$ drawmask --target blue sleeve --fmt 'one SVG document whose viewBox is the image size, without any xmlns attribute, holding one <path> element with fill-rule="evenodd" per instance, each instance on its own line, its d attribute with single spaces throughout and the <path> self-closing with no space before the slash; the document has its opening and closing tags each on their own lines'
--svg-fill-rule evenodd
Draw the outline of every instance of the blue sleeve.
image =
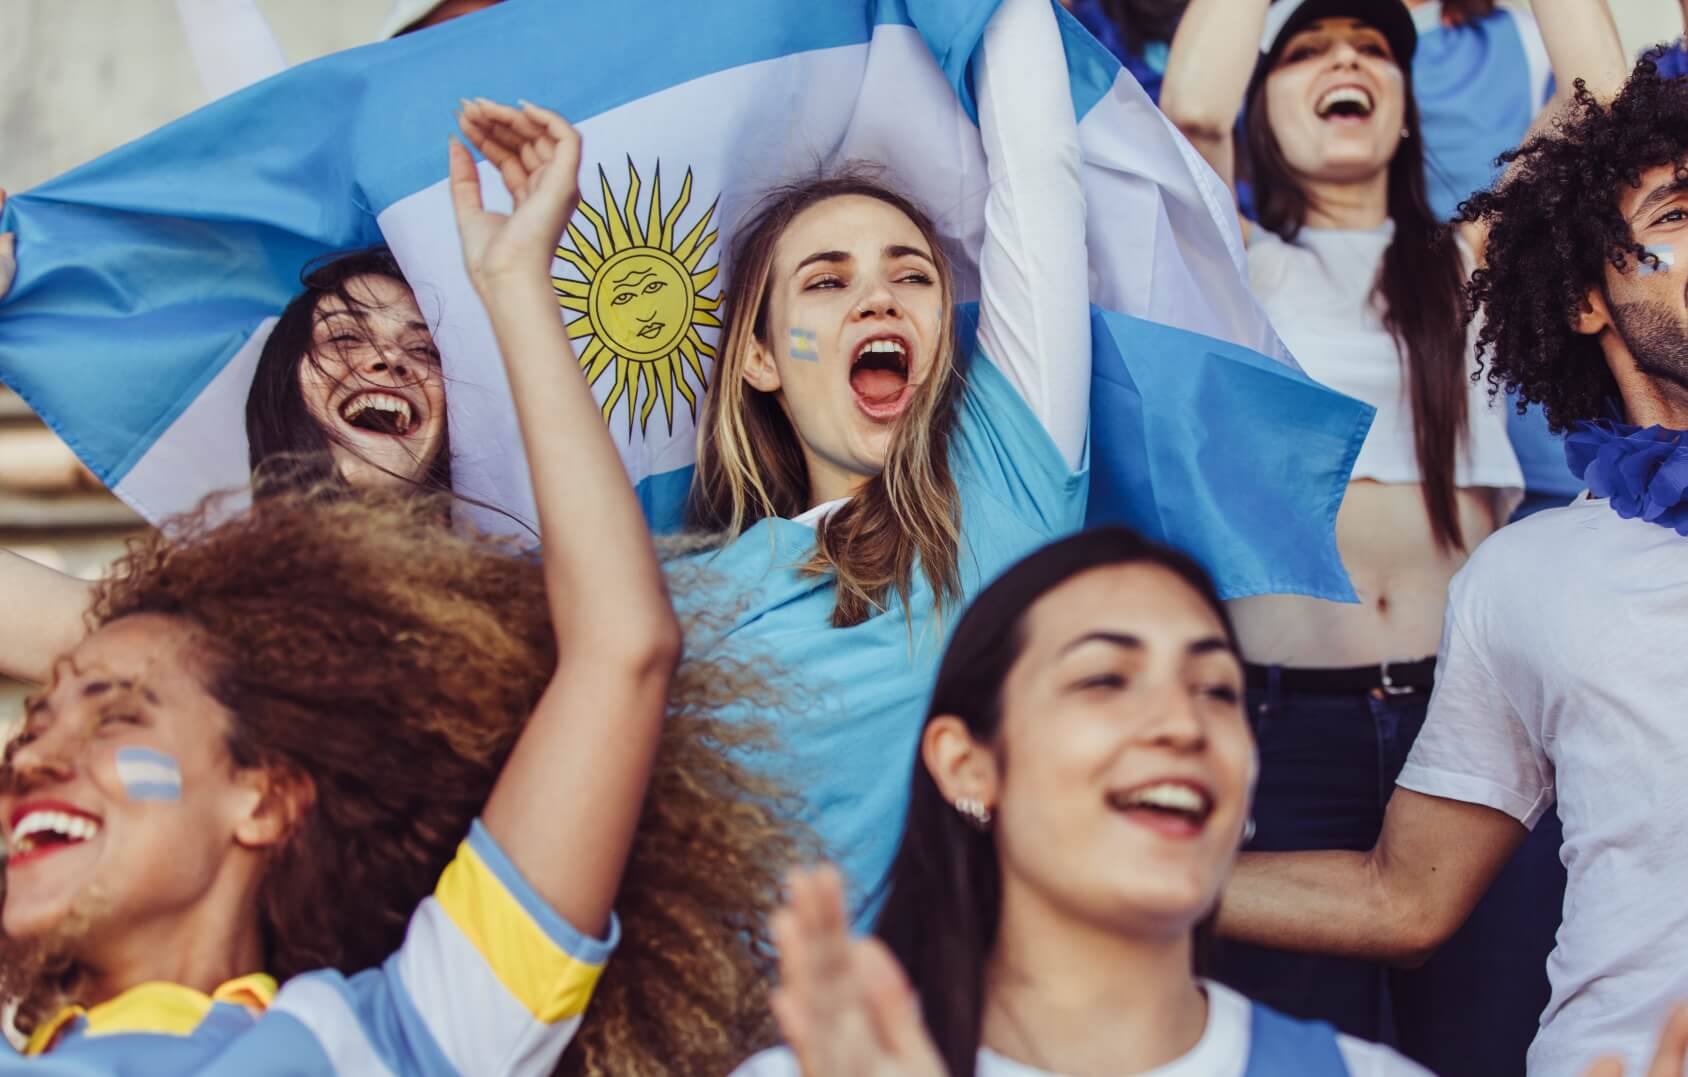
<svg viewBox="0 0 1688 1077">
<path fill-rule="evenodd" d="M 965 385 L 957 426 L 952 436 L 951 455 L 954 478 L 965 506 L 981 496 L 1012 512 L 1015 519 L 1052 537 L 1078 528 L 1084 519 L 1089 473 L 1088 447 L 1078 470 L 1071 470 L 1044 426 L 1004 376 L 982 352 L 974 351 L 964 370 Z"/>
</svg>

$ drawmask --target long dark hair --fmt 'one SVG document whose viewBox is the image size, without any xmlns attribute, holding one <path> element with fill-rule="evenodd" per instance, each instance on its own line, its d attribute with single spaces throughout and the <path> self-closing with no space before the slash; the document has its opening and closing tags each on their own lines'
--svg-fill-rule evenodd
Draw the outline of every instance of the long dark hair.
<svg viewBox="0 0 1688 1077">
<path fill-rule="evenodd" d="M 263 464 L 267 482 L 255 484 L 254 490 L 319 488 L 338 479 L 331 455 L 331 436 L 310 413 L 299 383 L 302 364 L 316 361 L 315 331 L 324 299 L 336 295 L 348 310 L 361 317 L 369 304 L 349 291 L 350 281 L 363 275 L 387 278 L 410 287 L 390 249 L 380 246 L 314 260 L 300 273 L 302 290 L 284 308 L 262 349 L 246 404 L 246 427 L 249 449 L 249 467 L 256 473 Z M 442 445 L 429 470 L 418 485 L 432 490 L 451 490 L 449 432 L 442 432 Z"/>
<path fill-rule="evenodd" d="M 1468 440 L 1467 306 L 1464 299 L 1465 271 L 1450 230 L 1436 219 L 1427 200 L 1422 135 L 1410 69 L 1402 67 L 1405 133 L 1388 165 L 1387 208 L 1395 229 L 1372 293 L 1382 303 L 1384 323 L 1400 344 L 1414 419 L 1414 441 L 1425 503 L 1435 541 L 1444 549 L 1464 548 L 1455 499 L 1457 456 Z M 1296 181 L 1268 123 L 1264 72 L 1252 82 L 1244 120 L 1258 224 L 1292 242 L 1305 223 L 1309 205 L 1307 193 Z M 1269 71 L 1275 55 L 1262 66 Z"/>
<path fill-rule="evenodd" d="M 917 760 L 909 810 L 901 843 L 887 879 L 887 895 L 874 929 L 905 968 L 920 1002 L 925 1022 L 951 1075 L 972 1077 L 981 1036 L 987 964 L 995 944 L 1001 913 L 1001 869 L 993 837 L 970 824 L 946 801 L 929 771 Z M 962 718 L 976 742 L 994 743 L 1002 719 L 1001 688 L 1025 644 L 1024 612 L 1038 599 L 1083 572 L 1111 565 L 1145 564 L 1167 569 L 1191 586 L 1220 621 L 1233 648 L 1236 640 L 1227 612 L 1208 574 L 1190 557 L 1118 526 L 1081 532 L 1049 544 L 1015 564 L 980 593 L 960 619 L 939 668 L 925 721 L 947 714 Z"/>
</svg>

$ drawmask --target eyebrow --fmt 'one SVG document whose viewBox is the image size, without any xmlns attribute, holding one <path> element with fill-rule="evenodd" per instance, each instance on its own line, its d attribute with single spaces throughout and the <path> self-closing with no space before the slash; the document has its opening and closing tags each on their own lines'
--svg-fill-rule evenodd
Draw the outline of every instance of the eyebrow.
<svg viewBox="0 0 1688 1077">
<path fill-rule="evenodd" d="M 1069 642 L 1058 653 L 1058 658 L 1088 643 L 1101 642 L 1126 650 L 1141 650 L 1146 647 L 1139 637 L 1126 633 L 1099 631 L 1085 634 Z M 1186 646 L 1186 654 L 1197 656 L 1218 652 L 1236 653 L 1230 643 L 1222 637 L 1210 636 L 1193 641 Z"/>
<path fill-rule="evenodd" d="M 1630 218 L 1633 222 L 1673 196 L 1688 191 L 1688 178 L 1675 178 L 1656 187 L 1644 198 Z"/>
<path fill-rule="evenodd" d="M 795 267 L 794 272 L 800 271 L 808 265 L 820 262 L 835 263 L 853 261 L 853 255 L 841 250 L 829 250 L 814 253 L 803 259 Z M 920 248 L 899 244 L 885 246 L 882 252 L 883 257 L 891 259 L 908 256 L 916 256 L 935 266 L 932 256 Z"/>
</svg>

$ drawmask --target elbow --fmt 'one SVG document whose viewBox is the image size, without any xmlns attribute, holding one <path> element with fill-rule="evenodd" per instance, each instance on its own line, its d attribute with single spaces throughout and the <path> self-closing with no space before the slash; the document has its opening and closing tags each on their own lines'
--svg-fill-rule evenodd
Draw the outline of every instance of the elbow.
<svg viewBox="0 0 1688 1077">
<path fill-rule="evenodd" d="M 1196 145 L 1216 143 L 1229 135 L 1236 119 L 1234 110 L 1228 112 L 1211 108 L 1201 102 L 1185 99 L 1185 95 L 1169 84 L 1163 87 L 1160 106 L 1166 116 L 1190 142 Z"/>
</svg>

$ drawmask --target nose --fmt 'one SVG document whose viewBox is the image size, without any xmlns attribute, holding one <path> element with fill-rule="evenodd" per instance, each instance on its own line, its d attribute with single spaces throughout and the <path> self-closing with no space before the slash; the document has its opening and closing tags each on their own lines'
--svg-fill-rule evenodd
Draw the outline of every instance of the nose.
<svg viewBox="0 0 1688 1077">
<path fill-rule="evenodd" d="M 1144 730 L 1145 737 L 1152 744 L 1182 752 L 1202 751 L 1207 745 L 1206 718 L 1188 686 L 1180 682 L 1165 686 L 1156 693 L 1152 705 L 1153 718 Z"/>
<path fill-rule="evenodd" d="M 857 302 L 856 317 L 859 320 L 882 317 L 894 317 L 900 314 L 895 297 L 887 281 L 877 278 L 865 284 L 861 295 Z"/>
<path fill-rule="evenodd" d="M 379 349 L 374 349 L 359 365 L 359 373 L 368 378 L 389 373 L 401 381 L 408 380 L 411 375 L 411 367 L 402 354 L 390 355 Z"/>
<path fill-rule="evenodd" d="M 1350 42 L 1340 41 L 1335 44 L 1331 52 L 1332 63 L 1334 67 L 1349 68 L 1358 67 L 1360 54 Z"/>
<path fill-rule="evenodd" d="M 5 791 L 14 793 L 70 779 L 75 773 L 74 759 L 82 738 L 80 733 L 69 728 L 72 723 L 56 722 L 43 733 L 16 747 L 9 754 L 8 764 L 9 774 Z"/>
</svg>

